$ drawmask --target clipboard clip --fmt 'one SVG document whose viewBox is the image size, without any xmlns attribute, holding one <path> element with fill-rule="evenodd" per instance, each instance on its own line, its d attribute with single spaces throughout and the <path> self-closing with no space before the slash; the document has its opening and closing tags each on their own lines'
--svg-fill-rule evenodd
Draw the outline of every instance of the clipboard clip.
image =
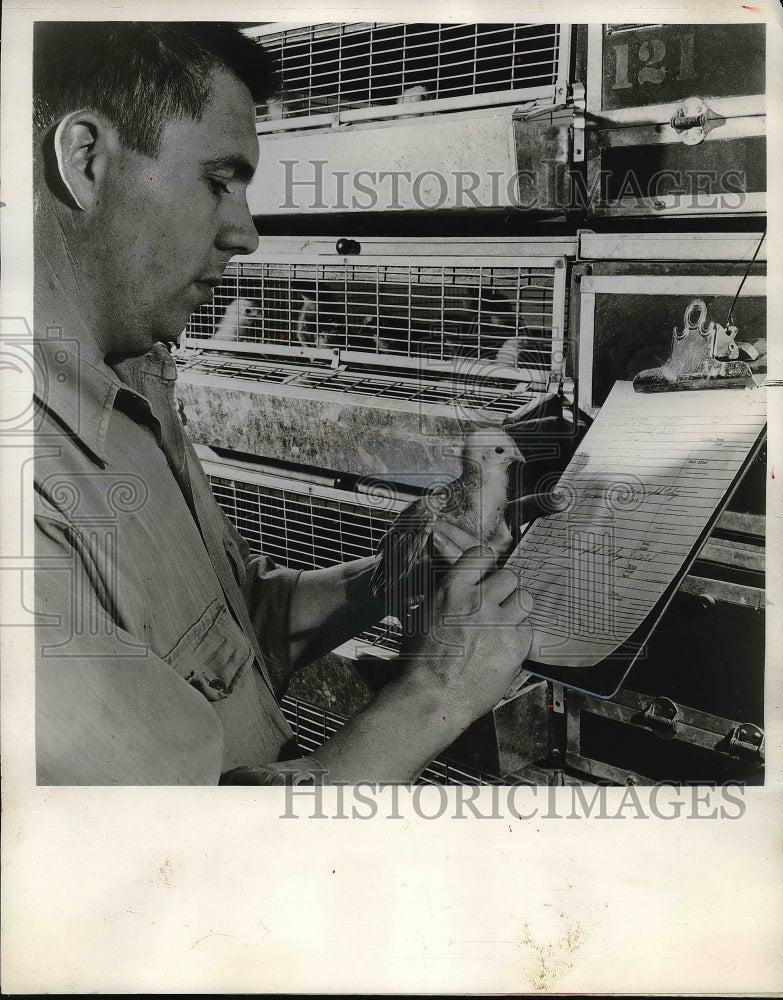
<svg viewBox="0 0 783 1000">
<path fill-rule="evenodd" d="M 670 358 L 661 367 L 644 370 L 635 376 L 632 384 L 636 392 L 654 392 L 749 387 L 754 385 L 751 370 L 747 362 L 739 359 L 740 347 L 752 359 L 759 354 L 751 344 L 737 344 L 738 327 L 730 324 L 725 327 L 713 320 L 707 321 L 707 307 L 703 299 L 695 298 L 685 309 L 682 331 L 674 328 Z"/>
</svg>

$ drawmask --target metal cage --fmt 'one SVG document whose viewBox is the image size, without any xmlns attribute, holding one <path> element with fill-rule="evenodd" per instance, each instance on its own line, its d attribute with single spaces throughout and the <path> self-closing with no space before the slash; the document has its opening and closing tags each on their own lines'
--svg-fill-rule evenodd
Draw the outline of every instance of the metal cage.
<svg viewBox="0 0 783 1000">
<path fill-rule="evenodd" d="M 455 461 L 442 454 L 442 439 L 460 437 L 477 422 L 496 426 L 518 419 L 565 382 L 566 277 L 576 240 L 429 240 L 363 239 L 358 255 L 337 254 L 333 240 L 311 240 L 297 253 L 285 238 L 268 239 L 254 256 L 234 264 L 210 303 L 191 316 L 178 358 L 181 369 L 179 391 L 194 438 L 203 443 L 274 459 L 409 482 L 426 469 L 457 474 Z"/>
<path fill-rule="evenodd" d="M 476 361 L 544 383 L 562 377 L 565 350 L 566 262 L 574 254 L 575 241 L 543 241 L 527 247 L 520 241 L 492 241 L 483 255 L 465 241 L 442 241 L 426 255 L 419 244 L 401 240 L 376 247 L 367 239 L 360 256 L 338 256 L 331 241 L 307 241 L 312 252 L 293 254 L 269 240 L 254 256 L 231 263 L 212 301 L 190 316 L 183 343 L 186 348 L 217 350 L 296 364 L 326 362 L 332 365 L 382 364 L 400 373 L 436 366 L 442 374 L 457 374 L 465 361 Z"/>
<path fill-rule="evenodd" d="M 480 107 L 523 100 L 553 99 L 556 85 L 567 77 L 571 33 L 565 24 L 533 24 L 322 23 L 289 26 L 271 25 L 245 29 L 245 33 L 259 42 L 277 58 L 282 80 L 281 94 L 258 108 L 258 132 L 340 121 L 352 121 Z"/>
<path fill-rule="evenodd" d="M 281 564 L 298 569 L 317 569 L 373 554 L 394 517 L 409 503 L 420 495 L 418 491 L 380 482 L 355 483 L 352 488 L 332 485 L 336 480 L 305 469 L 297 477 L 261 463 L 219 458 L 208 448 L 198 447 L 198 453 L 218 503 L 254 552 L 262 552 Z"/>
</svg>

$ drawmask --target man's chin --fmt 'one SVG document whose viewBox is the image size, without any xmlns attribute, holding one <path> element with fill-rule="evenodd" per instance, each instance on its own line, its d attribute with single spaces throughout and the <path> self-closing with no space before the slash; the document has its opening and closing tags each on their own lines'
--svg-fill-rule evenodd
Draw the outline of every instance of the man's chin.
<svg viewBox="0 0 783 1000">
<path fill-rule="evenodd" d="M 178 337 L 179 333 L 171 335 L 167 332 L 159 332 L 158 335 L 148 334 L 144 336 L 130 337 L 115 340 L 106 354 L 106 358 L 117 359 L 144 356 L 158 343 L 170 343 Z"/>
<path fill-rule="evenodd" d="M 171 308 L 165 311 L 165 316 L 161 316 L 162 309 L 156 310 L 155 315 L 136 315 L 131 323 L 123 322 L 123 317 L 116 315 L 102 325 L 103 330 L 109 330 L 109 336 L 101 338 L 101 346 L 107 356 L 130 357 L 144 355 L 157 343 L 169 344 L 178 339 L 185 328 L 192 311 L 189 302 L 185 308 L 182 303 L 177 303 L 177 308 Z"/>
</svg>

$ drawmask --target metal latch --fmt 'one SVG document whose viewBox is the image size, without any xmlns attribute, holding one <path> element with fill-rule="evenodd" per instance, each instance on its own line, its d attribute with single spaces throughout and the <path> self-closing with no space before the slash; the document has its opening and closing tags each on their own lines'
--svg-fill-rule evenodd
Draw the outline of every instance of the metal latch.
<svg viewBox="0 0 783 1000">
<path fill-rule="evenodd" d="M 662 696 L 654 699 L 641 713 L 643 721 L 655 734 L 664 739 L 672 739 L 677 733 L 677 720 L 679 716 L 679 708 L 671 699 Z"/>
<path fill-rule="evenodd" d="M 687 145 L 693 145 L 701 143 L 705 138 L 709 131 L 725 123 L 725 119 L 710 109 L 702 98 L 696 97 L 685 99 L 676 109 L 670 121 L 671 127 L 682 136 L 682 142 Z"/>
<path fill-rule="evenodd" d="M 763 763 L 765 758 L 765 734 L 757 725 L 749 723 L 742 723 L 735 727 L 729 736 L 729 751 L 732 755 L 748 759 L 749 758 L 759 763 Z"/>
</svg>

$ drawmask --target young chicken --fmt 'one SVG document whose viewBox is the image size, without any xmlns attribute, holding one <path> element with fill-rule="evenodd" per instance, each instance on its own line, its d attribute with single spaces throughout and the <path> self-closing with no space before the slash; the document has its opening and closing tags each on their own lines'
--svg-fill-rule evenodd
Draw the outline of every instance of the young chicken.
<svg viewBox="0 0 783 1000">
<path fill-rule="evenodd" d="M 375 596 L 386 595 L 388 613 L 400 619 L 405 631 L 410 609 L 424 601 L 432 586 L 432 536 L 437 519 L 451 522 L 493 550 L 497 556 L 504 555 L 513 540 L 504 515 L 509 500 L 510 466 L 524 459 L 512 439 L 500 427 L 470 430 L 461 451 L 462 470 L 459 478 L 446 485 L 432 490 L 411 504 L 399 514 L 379 546 L 380 561 L 371 579 L 371 590 Z"/>
<path fill-rule="evenodd" d="M 253 328 L 262 318 L 262 311 L 252 300 L 240 297 L 231 301 L 226 308 L 215 329 L 214 338 L 220 340 L 231 340 L 236 341 L 248 337 L 252 332 Z"/>
</svg>

